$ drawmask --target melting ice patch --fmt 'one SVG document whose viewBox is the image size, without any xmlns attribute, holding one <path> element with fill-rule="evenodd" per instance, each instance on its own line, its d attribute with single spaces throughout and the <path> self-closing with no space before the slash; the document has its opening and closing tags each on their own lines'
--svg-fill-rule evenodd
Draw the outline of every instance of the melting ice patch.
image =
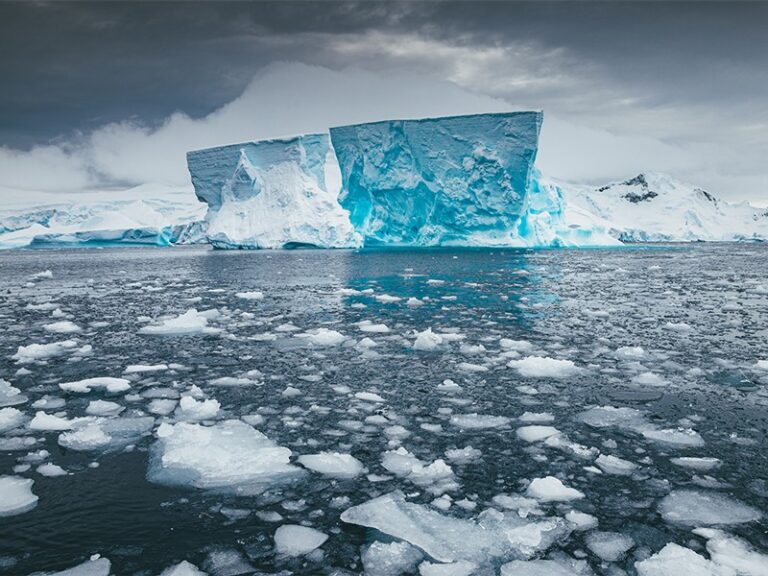
<svg viewBox="0 0 768 576">
<path fill-rule="evenodd" d="M 18 515 L 33 509 L 37 505 L 38 497 L 32 491 L 33 480 L 14 476 L 0 476 L 0 517 Z"/>
</svg>

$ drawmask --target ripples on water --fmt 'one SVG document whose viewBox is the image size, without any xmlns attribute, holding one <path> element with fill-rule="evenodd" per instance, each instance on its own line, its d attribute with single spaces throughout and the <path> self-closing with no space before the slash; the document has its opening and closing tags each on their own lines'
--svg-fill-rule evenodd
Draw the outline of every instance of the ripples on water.
<svg viewBox="0 0 768 576">
<path fill-rule="evenodd" d="M 585 559 L 596 574 L 635 573 L 635 564 L 672 541 L 704 555 L 705 539 L 691 533 L 691 527 L 662 519 L 658 502 L 674 489 L 724 495 L 762 513 L 768 512 L 768 411 L 768 337 L 768 252 L 761 246 L 701 245 L 600 250 L 513 251 L 509 250 L 217 252 L 196 248 L 5 252 L 0 255 L 0 375 L 29 398 L 16 406 L 26 421 L 0 434 L 0 474 L 32 478 L 39 501 L 32 511 L 0 518 L 0 572 L 19 574 L 68 568 L 96 553 L 111 559 L 114 574 L 155 574 L 184 559 L 214 574 L 287 570 L 310 574 L 362 572 L 360 545 L 393 538 L 340 520 L 342 511 L 399 488 L 412 501 L 446 516 L 469 519 L 488 508 L 505 509 L 500 495 L 525 495 L 530 479 L 554 476 L 585 495 L 580 500 L 526 505 L 556 518 L 574 509 L 597 517 L 600 531 L 630 535 L 632 548 L 612 561 L 601 558 L 587 531 L 571 531 L 534 557 Z M 192 393 L 201 404 L 214 398 L 220 405 L 204 423 L 244 417 L 276 445 L 291 449 L 293 465 L 300 455 L 330 451 L 353 454 L 367 471 L 349 480 L 309 471 L 233 494 L 231 487 L 208 490 L 147 482 L 149 454 L 161 423 L 195 418 L 173 407 L 179 396 Z M 83 451 L 63 448 L 58 431 L 30 430 L 33 403 L 47 395 L 66 400 L 65 406 L 43 410 L 71 419 L 85 416 L 89 402 L 100 399 L 119 404 L 105 421 L 155 416 L 150 430 L 127 435 L 124 443 Z M 274 531 L 283 524 L 305 524 L 330 536 L 319 551 L 291 559 L 274 554 Z M 426 465 L 442 458 L 450 468 L 447 475 L 418 482 L 381 467 L 384 453 L 402 447 Z M 141 335 L 141 329 L 190 310 L 209 311 L 205 332 L 182 336 Z M 638 409 L 640 423 L 590 427 L 582 414 L 596 405 Z M 57 384 L 94 377 L 126 378 L 129 392 L 64 393 Z M 768 551 L 767 520 L 763 518 L 726 526 L 760 553 Z M 75 340 L 57 356 L 24 363 L 11 359 L 22 346 Z M 525 425 L 553 426 L 562 442 L 524 439 L 517 429 Z M 551 364 L 549 376 L 532 375 L 519 360 L 530 356 L 574 362 Z M 490 429 L 462 425 L 466 413 L 500 417 Z M 434 350 L 412 350 L 417 334 L 430 328 L 437 336 Z M 519 554 L 492 557 L 478 570 L 493 572 Z M 445 453 L 470 446 L 481 454 L 469 463 Z M 68 474 L 49 478 L 36 471 L 45 461 L 61 467 Z M 123 374 L 128 365 L 162 365 L 168 370 Z M 692 468 L 687 457 L 717 458 L 717 467 Z M 635 465 L 620 471 L 596 456 L 601 453 Z M 70 333 L 51 332 L 51 324 L 69 321 L 81 330 Z M 518 420 L 525 412 L 551 414 L 534 423 Z M 363 332 L 361 322 L 387 326 Z M 53 277 L 32 278 L 48 269 Z"/>
</svg>

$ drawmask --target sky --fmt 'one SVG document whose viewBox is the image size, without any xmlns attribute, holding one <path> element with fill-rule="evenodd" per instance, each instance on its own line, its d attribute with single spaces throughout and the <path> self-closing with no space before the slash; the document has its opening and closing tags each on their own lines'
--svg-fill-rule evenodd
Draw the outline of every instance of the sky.
<svg viewBox="0 0 768 576">
<path fill-rule="evenodd" d="M 768 204 L 768 2 L 661 1 L 536 2 L 472 1 L 343 2 L 339 1 L 261 2 L 0 2 L 0 200 L 34 191 L 70 194 L 83 190 L 110 191 L 148 183 L 190 185 L 183 154 L 188 150 L 249 140 L 323 130 L 329 126 L 390 118 L 533 109 L 545 111 L 537 165 L 554 178 L 598 185 L 648 171 L 665 172 L 711 191 L 725 199 Z"/>
</svg>

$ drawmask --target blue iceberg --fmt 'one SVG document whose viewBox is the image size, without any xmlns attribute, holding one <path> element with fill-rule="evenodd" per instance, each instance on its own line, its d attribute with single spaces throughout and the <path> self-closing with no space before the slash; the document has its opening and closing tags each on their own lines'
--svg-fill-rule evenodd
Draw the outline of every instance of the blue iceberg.
<svg viewBox="0 0 768 576">
<path fill-rule="evenodd" d="M 343 187 L 338 202 L 350 212 L 352 225 L 364 237 L 365 245 L 495 245 L 526 244 L 517 225 L 527 209 L 526 197 L 530 188 L 542 119 L 542 112 L 514 112 L 413 120 L 395 120 L 331 128 L 330 135 L 340 165 Z"/>
<path fill-rule="evenodd" d="M 337 202 L 340 184 L 337 165 L 328 134 L 308 134 L 289 138 L 251 142 L 189 152 L 187 156 L 188 166 L 197 197 L 209 205 L 206 219 L 208 240 L 216 248 L 279 248 L 301 246 L 328 248 L 357 247 L 361 240 L 352 227 L 347 213 Z"/>
</svg>

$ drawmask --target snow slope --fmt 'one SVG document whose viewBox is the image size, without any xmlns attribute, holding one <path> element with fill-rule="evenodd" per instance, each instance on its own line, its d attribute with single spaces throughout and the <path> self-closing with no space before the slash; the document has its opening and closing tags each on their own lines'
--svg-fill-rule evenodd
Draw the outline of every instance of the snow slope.
<svg viewBox="0 0 768 576">
<path fill-rule="evenodd" d="M 158 185 L 144 185 L 121 191 L 95 191 L 70 194 L 8 191 L 0 190 L 3 201 L 0 207 L 0 249 L 25 247 L 50 246 L 133 244 L 165 246 L 180 242 L 192 243 L 204 240 L 202 219 L 205 213 L 205 205 L 198 202 L 189 188 L 174 188 Z"/>
<path fill-rule="evenodd" d="M 729 203 L 698 187 L 678 181 L 668 175 L 647 172 L 625 181 L 613 183 L 597 188 L 568 184 L 560 184 L 566 200 L 566 221 L 572 226 L 580 225 L 586 228 L 605 227 L 611 235 L 625 242 L 663 242 L 764 240 L 768 239 L 768 209 L 761 209 L 746 203 Z"/>
</svg>

